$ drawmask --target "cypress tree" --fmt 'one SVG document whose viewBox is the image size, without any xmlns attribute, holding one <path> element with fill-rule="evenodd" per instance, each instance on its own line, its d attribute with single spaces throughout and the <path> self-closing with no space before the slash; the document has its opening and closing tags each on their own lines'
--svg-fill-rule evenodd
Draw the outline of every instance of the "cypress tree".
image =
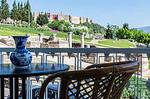
<svg viewBox="0 0 150 99">
<path fill-rule="evenodd" d="M 23 17 L 24 15 L 23 10 L 24 12 L 23 3 L 21 1 L 20 7 L 20 11 L 19 12 L 21 15 L 21 21 L 23 21 Z"/>
<path fill-rule="evenodd" d="M 21 6 L 19 2 L 18 4 L 18 10 L 17 8 L 18 16 L 18 20 L 21 20 L 22 19 L 21 10 Z"/>
<path fill-rule="evenodd" d="M 27 0 L 26 4 L 24 6 L 24 15 L 25 13 L 23 20 L 24 21 L 29 22 L 29 24 L 32 20 L 32 16 L 31 7 L 29 1 L 30 0 Z"/>
<path fill-rule="evenodd" d="M 7 0 L 1 0 L 1 2 L 0 15 L 1 19 L 5 19 L 6 20 L 9 16 L 9 6 L 7 2 Z"/>
<path fill-rule="evenodd" d="M 13 9 L 11 11 L 11 19 L 16 20 L 18 20 L 18 8 L 17 10 L 16 0 L 14 0 L 13 7 Z"/>
<path fill-rule="evenodd" d="M 71 19 L 71 15 L 69 15 L 69 22 L 72 23 Z"/>
<path fill-rule="evenodd" d="M 22 16 L 22 21 L 27 21 L 27 12 L 25 6 L 27 4 L 23 3 L 25 4 L 21 4 L 23 5 L 22 8 L 21 14 Z"/>
<path fill-rule="evenodd" d="M 24 16 L 23 17 L 23 21 L 28 22 L 28 10 L 26 5 L 28 4 L 24 3 L 23 12 Z"/>
<path fill-rule="evenodd" d="M 0 22 L 2 19 L 1 13 L 2 15 L 2 9 L 0 4 Z"/>
</svg>

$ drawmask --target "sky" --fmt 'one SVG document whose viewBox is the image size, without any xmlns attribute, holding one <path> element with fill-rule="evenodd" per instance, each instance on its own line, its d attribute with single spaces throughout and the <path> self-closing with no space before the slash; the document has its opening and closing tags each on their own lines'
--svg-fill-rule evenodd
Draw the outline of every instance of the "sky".
<svg viewBox="0 0 150 99">
<path fill-rule="evenodd" d="M 29 0 L 32 7 L 32 11 L 37 12 L 54 12 L 59 13 L 61 12 L 65 14 L 76 16 L 82 16 L 91 18 L 94 21 L 92 22 L 98 23 L 104 26 L 111 24 L 115 25 L 122 26 L 123 23 L 128 23 L 131 28 L 141 27 L 146 26 L 150 26 L 150 0 Z M 10 6 L 10 8 L 12 8 L 12 4 L 14 0 L 7 0 Z M 18 2 L 22 1 L 23 2 L 27 1 L 25 0 L 15 0 Z"/>
</svg>

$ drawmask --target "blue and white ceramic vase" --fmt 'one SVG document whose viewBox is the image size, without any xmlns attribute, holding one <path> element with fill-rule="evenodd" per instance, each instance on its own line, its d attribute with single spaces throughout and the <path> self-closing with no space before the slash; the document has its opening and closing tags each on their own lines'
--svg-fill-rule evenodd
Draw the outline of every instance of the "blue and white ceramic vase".
<svg viewBox="0 0 150 99">
<path fill-rule="evenodd" d="M 30 36 L 13 36 L 14 41 L 15 39 L 16 49 L 15 48 L 14 52 L 11 53 L 10 58 L 10 59 L 13 65 L 14 63 L 15 67 L 16 68 L 28 68 L 28 67 L 32 60 L 32 56 L 30 52 L 27 50 L 25 46 L 26 46 L 27 38 Z"/>
</svg>

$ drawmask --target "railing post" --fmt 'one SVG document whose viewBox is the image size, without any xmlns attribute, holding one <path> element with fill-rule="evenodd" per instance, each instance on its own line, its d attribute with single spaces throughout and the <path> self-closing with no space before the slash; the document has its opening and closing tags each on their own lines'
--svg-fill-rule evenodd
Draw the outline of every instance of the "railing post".
<svg viewBox="0 0 150 99">
<path fill-rule="evenodd" d="M 59 61 L 60 59 L 60 64 L 62 64 L 62 53 L 60 51 L 59 58 L 60 58 Z"/>
<path fill-rule="evenodd" d="M 72 32 L 68 32 L 68 40 L 69 48 L 72 48 L 72 35 L 73 33 Z"/>
<path fill-rule="evenodd" d="M 0 64 L 4 63 L 3 62 L 3 55 L 1 51 L 0 53 Z"/>
<path fill-rule="evenodd" d="M 83 33 L 85 32 L 81 33 L 80 37 L 81 39 L 81 48 L 84 48 L 84 37 L 85 33 Z"/>
<path fill-rule="evenodd" d="M 81 68 L 81 59 L 80 61 L 81 57 L 81 53 L 77 53 L 77 68 L 75 69 L 80 70 Z"/>
</svg>

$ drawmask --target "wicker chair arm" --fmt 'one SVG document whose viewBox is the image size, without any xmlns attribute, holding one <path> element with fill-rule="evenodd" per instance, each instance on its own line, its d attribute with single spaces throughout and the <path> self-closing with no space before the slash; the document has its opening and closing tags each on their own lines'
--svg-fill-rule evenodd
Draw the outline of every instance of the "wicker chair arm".
<svg viewBox="0 0 150 99">
<path fill-rule="evenodd" d="M 47 77 L 47 78 L 43 83 L 40 90 L 40 93 L 39 97 L 40 95 L 39 99 L 44 99 L 44 93 L 46 88 L 50 81 L 51 83 L 55 78 L 59 77 L 60 73 L 56 73 L 58 74 L 54 74 Z"/>
</svg>

